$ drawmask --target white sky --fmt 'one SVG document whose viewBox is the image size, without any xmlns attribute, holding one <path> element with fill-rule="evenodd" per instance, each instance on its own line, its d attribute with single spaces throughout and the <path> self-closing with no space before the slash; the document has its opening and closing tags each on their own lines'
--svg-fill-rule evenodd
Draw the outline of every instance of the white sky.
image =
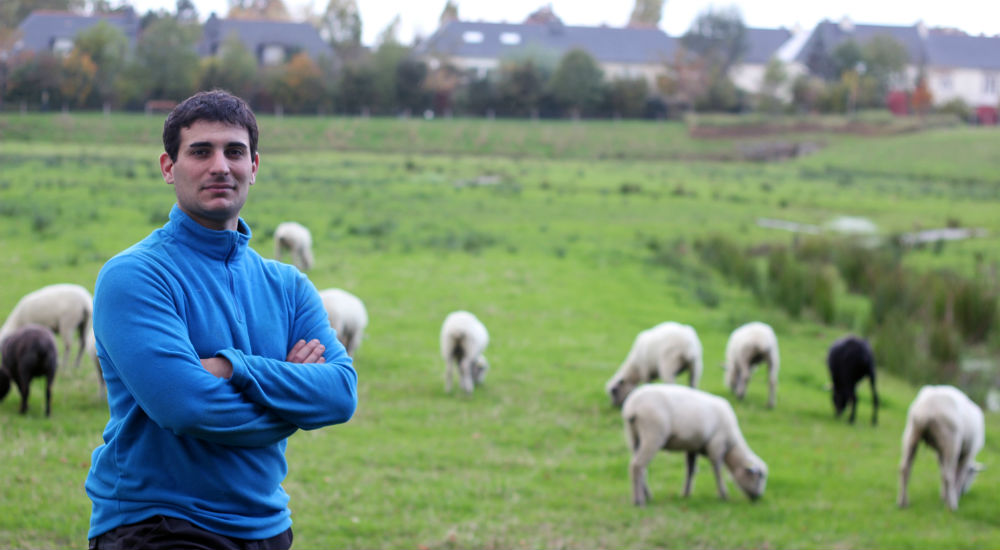
<svg viewBox="0 0 1000 550">
<path fill-rule="evenodd" d="M 1000 0 L 840 0 L 832 4 L 809 0 L 739 0 L 712 2 L 697 0 L 666 0 L 660 27 L 670 35 L 678 36 L 684 33 L 698 14 L 711 5 L 739 7 L 747 26 L 769 28 L 800 26 L 807 30 L 825 18 L 835 21 L 847 16 L 856 23 L 907 26 L 922 20 L 929 26 L 957 27 L 971 34 L 1000 35 Z M 550 2 L 554 12 L 568 25 L 594 26 L 598 25 L 621 26 L 626 23 L 634 5 L 634 0 L 611 2 L 596 0 L 456 0 L 460 19 L 470 21 L 501 22 L 521 22 L 529 13 Z M 400 15 L 400 39 L 408 45 L 415 35 L 429 36 L 436 28 L 438 18 L 447 0 L 356 0 L 361 12 L 363 34 L 362 41 L 367 45 L 373 45 L 378 35 L 396 15 Z M 310 8 L 314 11 L 323 11 L 328 0 L 284 0 L 294 16 Z M 193 0 L 203 18 L 214 11 L 223 17 L 227 9 L 227 0 Z M 131 0 L 140 14 L 149 9 L 166 8 L 173 12 L 177 0 Z"/>
</svg>

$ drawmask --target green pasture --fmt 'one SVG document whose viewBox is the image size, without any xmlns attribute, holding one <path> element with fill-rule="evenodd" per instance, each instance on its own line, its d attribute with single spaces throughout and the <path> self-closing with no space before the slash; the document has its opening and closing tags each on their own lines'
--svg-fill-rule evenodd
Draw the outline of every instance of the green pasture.
<svg viewBox="0 0 1000 550">
<path fill-rule="evenodd" d="M 791 243 L 796 235 L 757 224 L 760 217 L 820 226 L 842 215 L 868 218 L 886 235 L 950 226 L 986 229 L 987 237 L 907 251 L 905 262 L 916 269 L 950 269 L 971 277 L 1000 261 L 1000 131 L 953 129 L 875 138 L 841 134 L 768 136 L 768 140 L 812 140 L 821 150 L 802 158 L 774 163 L 718 162 L 738 155 L 746 140 L 693 141 L 677 123 L 261 118 L 261 168 L 244 215 L 254 231 L 252 246 L 271 257 L 273 228 L 292 219 L 312 229 L 317 264 L 308 275 L 318 288 L 343 287 L 365 300 L 371 322 L 356 359 L 361 405 L 346 425 L 294 434 L 287 449 L 296 548 L 1000 548 L 1000 417 L 987 412 L 987 443 L 978 460 L 987 467 L 953 513 L 938 498 L 939 477 L 934 453 L 920 450 L 911 481 L 911 508 L 895 508 L 900 440 L 907 407 L 919 388 L 882 369 L 880 423 L 871 426 L 871 391 L 861 385 L 856 426 L 833 418 L 824 357 L 832 340 L 861 326 L 857 316 L 839 315 L 839 325 L 824 325 L 808 314 L 796 319 L 763 304 L 698 261 L 694 242 L 720 234 L 748 246 Z M 0 313 L 5 316 L 23 294 L 46 284 L 71 281 L 92 289 L 102 262 L 164 223 L 174 191 L 160 179 L 157 161 L 162 116 L 4 114 L 0 116 Z M 756 372 L 745 401 L 733 403 L 749 446 L 768 463 L 770 475 L 764 499 L 751 504 L 730 481 L 730 501 L 719 501 L 709 465 L 702 460 L 692 497 L 680 499 L 684 470 L 681 454 L 662 454 L 650 467 L 651 504 L 643 509 L 632 507 L 621 416 L 602 391 L 639 331 L 667 319 L 694 325 L 704 346 L 703 389 L 729 398 L 720 367 L 728 334 L 740 324 L 757 319 L 773 324 L 780 340 L 782 362 L 776 409 L 766 409 L 766 376 Z M 43 381 L 33 384 L 30 411 L 22 418 L 16 390 L 0 406 L 0 548 L 73 548 L 85 545 L 91 505 L 82 486 L 108 413 L 98 396 L 93 365 L 63 369 L 56 378 L 52 418 L 43 417 Z M 490 330 L 490 374 L 471 396 L 445 393 L 437 333 L 446 314 L 458 308 L 475 312 Z M 844 307 L 864 309 L 857 297 L 841 296 Z"/>
</svg>

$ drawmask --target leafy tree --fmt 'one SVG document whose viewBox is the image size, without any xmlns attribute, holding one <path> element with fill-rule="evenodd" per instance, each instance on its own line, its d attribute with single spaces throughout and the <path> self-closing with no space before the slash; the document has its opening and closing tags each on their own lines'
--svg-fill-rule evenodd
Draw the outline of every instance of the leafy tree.
<svg viewBox="0 0 1000 550">
<path fill-rule="evenodd" d="M 910 98 L 912 110 L 921 116 L 926 115 L 930 110 L 933 104 L 933 97 L 928 85 L 925 74 L 920 74 L 917 79 L 916 85 Z"/>
<path fill-rule="evenodd" d="M 337 111 L 349 114 L 357 114 L 368 113 L 372 108 L 376 93 L 376 77 L 374 68 L 371 64 L 352 63 L 344 66 L 340 73 L 337 84 L 336 103 Z"/>
<path fill-rule="evenodd" d="M 289 20 L 290 16 L 287 8 L 282 0 L 229 0 L 229 10 L 226 17 L 236 19 L 253 19 L 257 18 L 271 20 Z"/>
<path fill-rule="evenodd" d="M 636 27 L 649 27 L 654 28 L 658 26 L 662 17 L 662 13 L 665 0 L 635 0 L 635 4 L 631 13 L 629 21 L 629 26 Z"/>
<path fill-rule="evenodd" d="M 456 3 L 451 0 L 447 0 L 445 5 L 439 17 L 439 27 L 442 27 L 449 22 L 459 20 L 458 7 Z"/>
<path fill-rule="evenodd" d="M 419 113 L 430 107 L 431 102 L 429 93 L 424 86 L 424 81 L 428 73 L 427 65 L 423 62 L 414 60 L 407 57 L 401 60 L 396 66 L 395 91 L 394 98 L 398 106 L 411 113 Z"/>
<path fill-rule="evenodd" d="M 77 107 L 84 106 L 94 86 L 98 68 L 88 55 L 75 48 L 71 53 L 62 60 L 61 73 L 59 79 L 59 87 L 64 108 L 71 104 Z"/>
<path fill-rule="evenodd" d="M 359 9 L 356 0 L 330 0 L 319 22 L 319 31 L 324 40 L 328 43 L 343 57 L 355 57 L 360 49 L 362 33 L 362 22 Z"/>
<path fill-rule="evenodd" d="M 487 116 L 491 114 L 496 114 L 499 104 L 499 94 L 494 80 L 487 75 L 481 78 L 474 78 L 468 84 L 457 91 L 456 98 L 456 111 L 476 116 Z"/>
<path fill-rule="evenodd" d="M 127 63 L 129 54 L 129 40 L 121 29 L 102 20 L 97 24 L 79 33 L 76 37 L 74 43 L 74 53 L 78 52 L 90 59 L 95 66 L 94 84 L 97 97 L 103 103 L 109 104 L 115 101 L 118 89 L 118 81 Z"/>
<path fill-rule="evenodd" d="M 3 0 L 0 4 L 0 28 L 7 29 L 16 29 L 20 24 L 32 11 L 39 10 L 74 11 L 82 9 L 85 5 L 85 0 Z"/>
<path fill-rule="evenodd" d="M 398 37 L 399 33 L 399 28 L 401 23 L 400 16 L 397 14 L 378 35 L 376 42 L 377 46 L 381 49 L 382 46 L 395 44 L 399 46 L 400 42 Z"/>
<path fill-rule="evenodd" d="M 850 39 L 838 45 L 833 51 L 830 56 L 833 65 L 833 69 L 838 78 L 843 76 L 846 71 L 858 71 L 863 64 L 864 60 L 864 54 L 860 45 L 854 39 Z"/>
<path fill-rule="evenodd" d="M 28 104 L 39 105 L 46 108 L 53 94 L 59 94 L 59 80 L 61 62 L 57 57 L 48 52 L 39 53 L 27 52 L 18 56 L 12 61 L 10 74 L 8 75 L 5 96 L 8 101 L 22 101 Z"/>
<path fill-rule="evenodd" d="M 520 60 L 509 60 L 501 63 L 497 87 L 497 93 L 498 113 L 509 116 L 538 116 L 546 81 L 546 74 L 539 64 L 531 58 Z"/>
<path fill-rule="evenodd" d="M 252 98 L 257 72 L 257 63 L 252 53 L 248 51 L 239 36 L 234 32 L 227 36 L 222 43 L 216 55 L 203 60 L 199 82 L 199 89 L 209 89 L 218 88 L 225 89 L 241 97 Z"/>
<path fill-rule="evenodd" d="M 743 57 L 749 46 L 746 29 L 741 13 L 737 7 L 721 8 L 709 7 L 698 15 L 687 32 L 682 36 L 681 41 L 684 47 L 705 59 L 708 65 L 715 68 L 722 73 L 726 72 Z"/>
<path fill-rule="evenodd" d="M 788 74 L 784 64 L 779 58 L 772 58 L 769 62 L 765 69 L 759 100 L 760 108 L 767 112 L 774 113 L 780 110 L 783 103 L 782 94 L 782 90 L 788 79 Z"/>
<path fill-rule="evenodd" d="M 399 85 L 399 67 L 409 56 L 410 50 L 393 39 L 387 39 L 382 41 L 372 57 L 372 62 L 374 73 L 375 96 L 374 101 L 369 103 L 374 108 L 375 112 L 384 114 L 395 113 L 400 106 L 398 102 Z"/>
<path fill-rule="evenodd" d="M 572 118 L 577 119 L 585 112 L 592 110 L 600 102 L 603 92 L 603 74 L 597 63 L 592 56 L 582 49 L 572 49 L 564 55 L 552 76 L 549 86 L 554 98 L 568 109 Z"/>
<path fill-rule="evenodd" d="M 902 84 L 902 78 L 909 56 L 905 46 L 890 36 L 886 35 L 876 35 L 863 45 L 863 60 L 865 64 L 864 72 L 875 80 L 878 98 L 883 98 L 893 86 Z"/>
<path fill-rule="evenodd" d="M 822 33 L 816 33 L 814 38 L 810 43 L 809 49 L 806 58 L 806 65 L 810 73 L 819 77 L 826 81 L 830 81 L 839 78 L 840 74 L 836 63 L 833 59 L 831 54 L 827 49 L 824 38 Z"/>
<path fill-rule="evenodd" d="M 313 112 L 323 104 L 325 91 L 322 72 L 315 62 L 303 51 L 294 56 L 290 61 L 275 72 L 272 90 L 273 99 L 286 110 L 295 113 Z"/>
<path fill-rule="evenodd" d="M 199 18 L 199 14 L 197 8 L 192 0 L 176 0 L 176 18 L 181 21 L 187 23 L 196 23 Z"/>
<path fill-rule="evenodd" d="M 637 118 L 643 116 L 649 95 L 649 86 L 645 78 L 639 77 L 635 78 L 616 78 L 609 83 L 606 88 L 606 95 L 607 111 L 616 117 Z"/>
<path fill-rule="evenodd" d="M 194 48 L 201 32 L 198 26 L 185 24 L 171 18 L 160 18 L 150 25 L 141 36 L 136 48 L 134 62 L 129 68 L 129 77 L 134 78 L 140 89 L 144 91 L 142 99 L 171 99 L 179 101 L 193 93 L 199 69 L 199 58 Z"/>
</svg>

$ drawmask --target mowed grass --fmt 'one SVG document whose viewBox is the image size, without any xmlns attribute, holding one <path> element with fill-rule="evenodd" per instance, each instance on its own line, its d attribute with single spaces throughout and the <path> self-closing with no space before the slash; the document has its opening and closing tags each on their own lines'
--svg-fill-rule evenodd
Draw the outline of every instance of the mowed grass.
<svg viewBox="0 0 1000 550">
<path fill-rule="evenodd" d="M 989 237 L 909 253 L 908 263 L 972 273 L 977 263 L 999 260 L 995 157 L 979 150 L 1000 145 L 998 132 L 947 131 L 890 138 L 841 138 L 814 156 L 777 165 L 679 162 L 665 149 L 706 147 L 677 138 L 663 144 L 665 160 L 633 156 L 627 145 L 634 137 L 608 123 L 553 126 L 551 132 L 575 132 L 611 151 L 600 160 L 553 152 L 519 155 L 486 149 L 474 155 L 455 150 L 446 120 L 419 124 L 420 135 L 444 135 L 403 152 L 330 151 L 304 138 L 318 127 L 364 126 L 361 120 L 263 118 L 262 169 L 245 212 L 257 251 L 271 256 L 273 228 L 291 218 L 312 228 L 318 265 L 308 274 L 318 288 L 342 287 L 364 298 L 372 322 L 358 356 L 360 406 L 354 419 L 342 426 L 295 434 L 288 444 L 289 478 L 296 548 L 902 548 L 925 547 L 979 548 L 1000 546 L 1000 522 L 994 512 L 1000 490 L 997 414 L 987 414 L 987 445 L 978 459 L 987 466 L 954 514 L 938 498 L 939 478 L 934 454 L 921 449 L 913 472 L 910 509 L 895 508 L 899 444 L 907 408 L 918 388 L 882 371 L 880 423 L 871 427 L 871 393 L 862 385 L 856 426 L 833 418 L 824 361 L 826 346 L 852 326 L 828 326 L 768 309 L 695 262 L 692 244 L 698 237 L 720 233 L 747 243 L 788 243 L 793 236 L 757 226 L 759 216 L 819 224 L 842 215 L 868 216 L 887 233 L 945 226 L 952 219 L 989 230 Z M 0 146 L 0 306 L 4 316 L 22 295 L 47 283 L 75 282 L 92 289 L 102 262 L 164 222 L 174 194 L 158 175 L 156 143 L 89 142 L 4 134 Z M 771 468 L 765 499 L 751 504 L 730 481 L 730 501 L 719 501 L 707 462 L 702 461 L 692 498 L 682 500 L 683 456 L 663 453 L 651 466 L 652 503 L 644 509 L 632 507 L 622 420 L 602 391 L 639 331 L 667 319 L 695 326 L 706 350 L 702 389 L 728 397 L 720 367 L 728 332 L 751 319 L 773 324 L 783 352 L 777 409 L 767 410 L 765 374 L 755 373 L 746 401 L 734 403 L 746 440 Z M 35 381 L 28 415 L 20 417 L 17 390 L 0 405 L 0 548 L 82 547 L 91 506 L 82 485 L 108 413 L 96 394 L 95 373 L 86 364 L 59 371 L 51 419 L 43 418 L 44 383 Z M 491 372 L 473 395 L 445 394 L 437 340 L 441 321 L 455 308 L 473 310 L 489 327 Z M 112 116 L 107 132 L 157 136 L 160 119 Z M 676 244 L 678 261 L 665 263 L 651 253 L 651 241 Z M 509 141 L 533 134 L 537 126 L 504 122 Z M 473 131 L 491 135 L 490 122 L 464 122 Z M 270 147 L 267 132 L 283 136 L 283 147 Z M 396 121 L 396 136 L 418 121 Z M 0 118 L 8 129 L 16 116 Z M 887 159 L 868 158 L 866 148 Z M 369 121 L 390 129 L 392 121 Z"/>
</svg>

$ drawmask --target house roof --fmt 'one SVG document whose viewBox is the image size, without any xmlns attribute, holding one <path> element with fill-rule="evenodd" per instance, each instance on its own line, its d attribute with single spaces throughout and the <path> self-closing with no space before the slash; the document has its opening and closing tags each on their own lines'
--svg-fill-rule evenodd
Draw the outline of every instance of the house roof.
<svg viewBox="0 0 1000 550">
<path fill-rule="evenodd" d="M 214 55 L 220 46 L 231 33 L 236 32 L 249 52 L 259 55 L 259 48 L 268 45 L 280 45 L 291 48 L 299 48 L 315 60 L 324 57 L 334 59 L 334 51 L 320 36 L 318 31 L 310 24 L 285 21 L 238 19 L 219 19 L 213 13 L 205 23 L 202 38 L 197 47 L 198 53 L 203 56 Z"/>
<path fill-rule="evenodd" d="M 140 27 L 140 20 L 130 8 L 120 13 L 105 14 L 86 16 L 61 11 L 37 10 L 29 14 L 18 27 L 21 36 L 14 47 L 14 51 L 51 51 L 56 39 L 73 39 L 77 34 L 98 24 L 102 20 L 122 30 L 132 47 L 136 43 Z"/>
<path fill-rule="evenodd" d="M 665 62 L 671 60 L 677 49 L 677 40 L 656 28 L 587 27 L 564 25 L 557 21 L 544 24 L 487 23 L 483 22 L 453 21 L 447 23 L 415 48 L 415 55 L 436 55 L 498 59 L 528 51 L 543 50 L 560 57 L 569 51 L 577 48 L 585 50 L 599 62 L 642 64 Z"/>
<path fill-rule="evenodd" d="M 914 64 L 921 64 L 926 58 L 926 53 L 920 27 L 916 25 L 906 27 L 881 25 L 855 24 L 845 20 L 839 23 L 823 20 L 814 28 L 807 41 L 799 52 L 796 61 L 806 63 L 814 44 L 821 41 L 826 51 L 831 52 L 839 45 L 850 40 L 862 45 L 868 42 L 876 36 L 889 36 L 901 44 L 907 52 L 910 62 Z"/>
<path fill-rule="evenodd" d="M 748 49 L 739 61 L 743 63 L 762 64 L 767 64 L 772 58 L 776 56 L 779 50 L 792 36 L 792 32 L 784 28 L 776 29 L 754 28 L 746 28 Z"/>
<path fill-rule="evenodd" d="M 931 32 L 926 41 L 927 49 L 927 62 L 929 66 L 948 67 L 958 67 L 991 70 L 1000 70 L 1000 37 L 973 36 L 958 34 L 940 34 Z"/>
</svg>

